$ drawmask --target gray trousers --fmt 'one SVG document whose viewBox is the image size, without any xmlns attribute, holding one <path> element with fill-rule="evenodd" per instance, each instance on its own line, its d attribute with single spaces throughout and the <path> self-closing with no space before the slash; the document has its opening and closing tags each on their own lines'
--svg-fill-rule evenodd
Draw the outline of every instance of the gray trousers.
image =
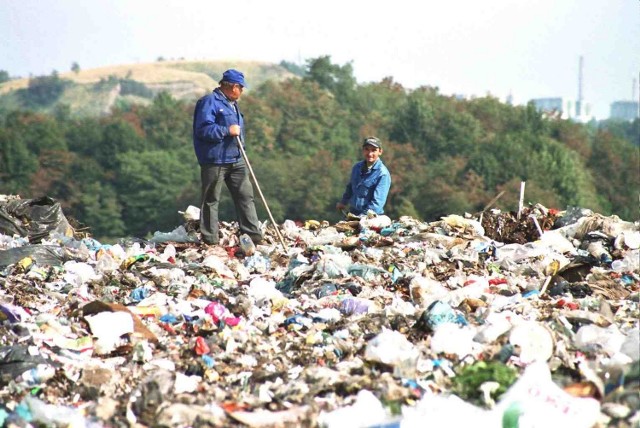
<svg viewBox="0 0 640 428">
<path fill-rule="evenodd" d="M 254 193 L 247 166 L 242 158 L 237 162 L 232 164 L 216 165 L 200 165 L 201 171 L 201 192 L 202 197 L 200 219 L 200 226 L 202 241 L 209 244 L 217 244 L 219 240 L 218 210 L 223 181 L 229 191 L 235 206 L 237 220 L 239 224 L 240 233 L 246 233 L 255 241 L 262 239 L 254 201 Z"/>
</svg>

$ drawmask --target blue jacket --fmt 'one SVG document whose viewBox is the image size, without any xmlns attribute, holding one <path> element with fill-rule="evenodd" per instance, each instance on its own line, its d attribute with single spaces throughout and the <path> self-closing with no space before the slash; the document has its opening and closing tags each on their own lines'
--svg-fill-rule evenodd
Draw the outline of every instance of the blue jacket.
<svg viewBox="0 0 640 428">
<path fill-rule="evenodd" d="M 227 164 L 237 162 L 243 157 L 237 145 L 236 138 L 229 135 L 228 129 L 230 125 L 238 124 L 241 128 L 243 143 L 244 141 L 244 120 L 237 103 L 231 103 L 217 87 L 212 93 L 201 98 L 197 102 L 194 110 L 193 123 L 193 140 L 194 148 L 199 164 Z"/>
<path fill-rule="evenodd" d="M 383 214 L 386 201 L 391 183 L 391 177 L 389 171 L 379 158 L 368 171 L 365 160 L 361 161 L 354 165 L 351 172 L 350 181 L 347 185 L 341 201 L 344 204 L 349 204 L 351 213 L 357 215 L 366 214 L 369 209 L 377 214 Z"/>
</svg>

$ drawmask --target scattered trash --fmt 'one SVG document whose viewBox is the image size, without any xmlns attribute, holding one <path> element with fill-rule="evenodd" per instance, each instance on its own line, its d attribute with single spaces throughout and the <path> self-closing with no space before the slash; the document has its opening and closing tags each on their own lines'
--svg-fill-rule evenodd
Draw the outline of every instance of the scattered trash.
<svg viewBox="0 0 640 428">
<path fill-rule="evenodd" d="M 156 232 L 150 240 L 128 238 L 110 246 L 73 232 L 53 199 L 24 200 L 4 197 L 0 206 L 0 389 L 0 424 L 8 426 L 227 426 L 410 427 L 446 420 L 448 426 L 565 426 L 569 427 L 634 426 L 640 417 L 640 225 L 575 207 L 561 213 L 538 205 L 511 214 L 490 209 L 479 215 L 450 215 L 429 224 L 406 216 L 396 220 L 383 216 L 349 217 L 333 226 L 324 220 L 284 221 L 282 228 L 287 250 L 267 227 L 260 245 L 244 239 L 236 223 L 221 223 L 220 246 L 200 245 L 198 225 L 199 209 L 190 206 L 182 213 L 186 222 L 168 233 Z"/>
</svg>

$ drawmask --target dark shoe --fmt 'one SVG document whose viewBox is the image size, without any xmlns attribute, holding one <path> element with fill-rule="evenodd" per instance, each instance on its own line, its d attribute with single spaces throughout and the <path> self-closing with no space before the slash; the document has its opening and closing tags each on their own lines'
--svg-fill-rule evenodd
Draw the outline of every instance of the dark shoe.
<svg viewBox="0 0 640 428">
<path fill-rule="evenodd" d="M 265 244 L 265 242 L 262 236 L 258 235 L 253 235 L 249 237 L 251 238 L 251 239 L 255 245 L 261 245 Z"/>
</svg>

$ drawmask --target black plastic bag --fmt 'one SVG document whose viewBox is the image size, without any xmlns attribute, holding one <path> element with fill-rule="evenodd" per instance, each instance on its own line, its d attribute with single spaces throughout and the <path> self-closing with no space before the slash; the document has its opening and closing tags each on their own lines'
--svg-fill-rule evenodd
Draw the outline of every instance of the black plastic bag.
<svg viewBox="0 0 640 428">
<path fill-rule="evenodd" d="M 63 248 L 55 245 L 27 245 L 29 246 L 18 247 L 5 250 L 0 250 L 0 269 L 13 264 L 14 264 L 27 257 L 31 257 L 37 265 L 44 266 L 58 266 L 63 264 L 68 258 Z"/>
<path fill-rule="evenodd" d="M 68 236 L 73 235 L 73 230 L 69 224 L 63 213 L 59 203 L 49 197 L 45 196 L 37 199 L 13 199 L 0 204 L 0 233 L 10 236 L 18 235 L 21 237 L 28 237 L 30 243 L 38 243 L 55 232 Z"/>
</svg>

